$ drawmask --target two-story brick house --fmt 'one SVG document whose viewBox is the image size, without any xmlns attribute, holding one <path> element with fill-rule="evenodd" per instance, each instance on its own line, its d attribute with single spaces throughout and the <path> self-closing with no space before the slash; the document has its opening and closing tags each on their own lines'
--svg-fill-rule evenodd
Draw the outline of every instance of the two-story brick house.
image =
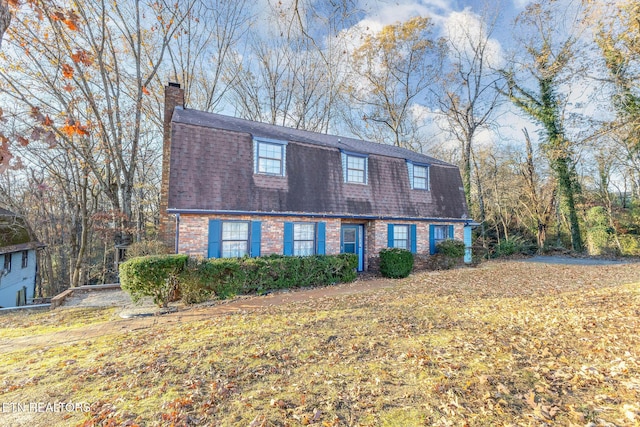
<svg viewBox="0 0 640 427">
<path fill-rule="evenodd" d="M 360 271 L 375 265 L 378 253 L 384 247 L 401 247 L 423 255 L 433 254 L 438 241 L 450 238 L 463 239 L 464 229 L 470 223 L 458 167 L 445 162 L 398 147 L 256 122 L 184 108 L 184 94 L 179 85 L 170 83 L 165 89 L 165 127 L 161 197 L 161 234 L 167 244 L 174 246 L 177 252 L 212 257 L 256 256 L 271 254 L 295 255 L 357 253 Z"/>
</svg>

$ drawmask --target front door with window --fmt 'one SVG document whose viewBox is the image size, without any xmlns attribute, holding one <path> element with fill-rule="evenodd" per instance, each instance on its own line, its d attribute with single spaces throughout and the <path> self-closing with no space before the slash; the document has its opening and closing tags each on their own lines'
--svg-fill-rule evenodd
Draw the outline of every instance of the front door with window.
<svg viewBox="0 0 640 427">
<path fill-rule="evenodd" d="M 342 225 L 341 232 L 341 253 L 353 253 L 357 255 L 358 259 L 358 271 L 363 271 L 364 267 L 364 225 L 358 224 Z"/>
</svg>

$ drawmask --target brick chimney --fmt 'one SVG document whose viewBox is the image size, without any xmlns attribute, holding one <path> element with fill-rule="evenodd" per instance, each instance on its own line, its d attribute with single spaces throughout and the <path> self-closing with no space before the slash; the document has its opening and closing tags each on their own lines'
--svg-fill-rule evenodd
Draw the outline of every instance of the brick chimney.
<svg viewBox="0 0 640 427">
<path fill-rule="evenodd" d="M 159 239 L 166 245 L 173 250 L 175 249 L 175 219 L 167 213 L 169 199 L 168 198 L 171 146 L 171 121 L 175 107 L 184 107 L 184 92 L 179 83 L 169 82 L 165 89 L 164 96 L 165 100 L 164 111 L 162 160 L 162 176 L 161 181 L 159 215 L 160 215 L 159 234 Z"/>
</svg>

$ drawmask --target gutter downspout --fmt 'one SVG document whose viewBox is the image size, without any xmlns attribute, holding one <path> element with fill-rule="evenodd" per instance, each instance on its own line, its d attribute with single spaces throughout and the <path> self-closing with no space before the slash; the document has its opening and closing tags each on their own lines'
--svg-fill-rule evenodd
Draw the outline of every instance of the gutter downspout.
<svg viewBox="0 0 640 427">
<path fill-rule="evenodd" d="M 175 230 L 175 253 L 178 254 L 179 246 L 179 235 L 180 217 L 180 213 L 176 213 Z"/>
</svg>

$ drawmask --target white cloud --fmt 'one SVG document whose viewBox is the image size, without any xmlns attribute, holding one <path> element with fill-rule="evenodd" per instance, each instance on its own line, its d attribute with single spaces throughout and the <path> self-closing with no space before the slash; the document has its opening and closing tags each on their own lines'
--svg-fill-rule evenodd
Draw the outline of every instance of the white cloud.
<svg viewBox="0 0 640 427">
<path fill-rule="evenodd" d="M 514 7 L 519 10 L 523 10 L 530 2 L 531 4 L 531 0 L 512 0 Z"/>
<path fill-rule="evenodd" d="M 452 12 L 444 23 L 443 31 L 449 42 L 455 50 L 472 56 L 472 48 L 477 46 L 481 40 L 486 40 L 485 61 L 490 67 L 497 68 L 501 67 L 505 63 L 503 50 L 499 41 L 493 38 L 488 37 L 486 24 L 482 22 L 482 17 L 472 12 L 469 7 L 461 12 Z"/>
</svg>

